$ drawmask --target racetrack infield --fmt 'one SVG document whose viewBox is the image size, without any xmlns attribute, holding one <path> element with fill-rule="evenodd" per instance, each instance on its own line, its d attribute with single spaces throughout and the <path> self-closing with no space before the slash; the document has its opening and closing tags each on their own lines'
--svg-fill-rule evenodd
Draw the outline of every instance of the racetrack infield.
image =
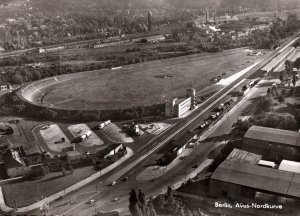
<svg viewBox="0 0 300 216">
<path fill-rule="evenodd" d="M 200 90 L 212 84 L 211 80 L 224 73 L 227 75 L 221 78 L 227 77 L 253 64 L 259 57 L 255 56 L 248 56 L 248 49 L 236 49 L 210 54 L 204 53 L 191 55 L 124 66 L 122 69 L 112 70 L 106 69 L 95 71 L 64 75 L 36 82 L 32 84 L 23 90 L 22 94 L 25 99 L 35 104 L 63 109 L 82 110 L 102 110 L 119 109 L 163 103 L 167 99 L 185 95 L 185 89 L 191 87 Z"/>
</svg>

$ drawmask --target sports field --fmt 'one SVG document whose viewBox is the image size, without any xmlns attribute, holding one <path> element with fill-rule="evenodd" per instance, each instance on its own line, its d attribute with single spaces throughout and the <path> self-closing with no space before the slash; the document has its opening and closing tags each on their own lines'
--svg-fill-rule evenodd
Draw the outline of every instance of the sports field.
<svg viewBox="0 0 300 216">
<path fill-rule="evenodd" d="M 143 63 L 125 66 L 121 69 L 113 70 L 106 69 L 97 71 L 87 72 L 81 73 L 81 75 L 75 74 L 63 76 L 63 80 L 59 77 L 43 83 L 40 82 L 31 86 L 24 92 L 25 98 L 35 103 L 39 103 L 43 105 L 66 109 L 115 109 L 138 106 L 142 106 L 163 103 L 166 99 L 185 95 L 185 89 L 189 87 L 193 87 L 199 90 L 212 84 L 211 80 L 224 73 L 223 78 L 227 77 L 245 68 L 250 65 L 260 57 L 254 56 L 248 56 L 248 49 L 235 49 L 212 54 L 205 53 Z"/>
</svg>

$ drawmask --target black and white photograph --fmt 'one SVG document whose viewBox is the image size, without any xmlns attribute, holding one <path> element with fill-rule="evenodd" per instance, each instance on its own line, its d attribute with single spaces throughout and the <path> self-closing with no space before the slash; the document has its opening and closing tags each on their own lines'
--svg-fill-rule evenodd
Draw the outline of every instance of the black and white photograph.
<svg viewBox="0 0 300 216">
<path fill-rule="evenodd" d="M 300 0 L 0 0 L 0 216 L 300 216 Z"/>
</svg>

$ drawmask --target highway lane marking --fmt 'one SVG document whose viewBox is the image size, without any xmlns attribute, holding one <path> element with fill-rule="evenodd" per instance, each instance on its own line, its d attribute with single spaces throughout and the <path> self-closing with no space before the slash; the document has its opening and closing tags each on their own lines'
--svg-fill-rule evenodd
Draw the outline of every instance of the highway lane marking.
<svg viewBox="0 0 300 216">
<path fill-rule="evenodd" d="M 40 92 L 41 92 L 36 86 L 35 87 L 33 83 L 31 86 L 33 87 Z"/>
</svg>

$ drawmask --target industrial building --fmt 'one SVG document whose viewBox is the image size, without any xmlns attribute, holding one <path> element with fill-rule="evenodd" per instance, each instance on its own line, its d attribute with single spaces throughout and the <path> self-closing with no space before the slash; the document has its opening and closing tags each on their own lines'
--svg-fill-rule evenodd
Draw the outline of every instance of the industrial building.
<svg viewBox="0 0 300 216">
<path fill-rule="evenodd" d="M 262 155 L 264 159 L 274 161 L 280 161 L 283 159 L 299 161 L 300 159 L 300 133 L 295 131 L 291 131 L 271 128 L 257 126 L 253 126 L 245 133 L 243 140 L 243 145 L 242 149 L 248 151 L 258 154 Z"/>
<path fill-rule="evenodd" d="M 261 72 L 267 75 L 272 72 L 291 55 L 292 55 L 295 50 L 295 48 L 293 47 L 289 47 L 284 50 L 277 56 L 274 58 L 266 65 L 261 69 Z"/>
<path fill-rule="evenodd" d="M 292 172 L 283 170 L 258 166 L 258 162 L 261 156 L 259 155 L 236 149 L 235 149 L 228 157 L 214 172 L 210 180 L 210 195 L 220 198 L 227 198 L 227 200 L 235 202 L 252 203 L 257 203 L 286 204 L 294 204 L 300 201 L 300 174 L 293 171 Z"/>
</svg>

